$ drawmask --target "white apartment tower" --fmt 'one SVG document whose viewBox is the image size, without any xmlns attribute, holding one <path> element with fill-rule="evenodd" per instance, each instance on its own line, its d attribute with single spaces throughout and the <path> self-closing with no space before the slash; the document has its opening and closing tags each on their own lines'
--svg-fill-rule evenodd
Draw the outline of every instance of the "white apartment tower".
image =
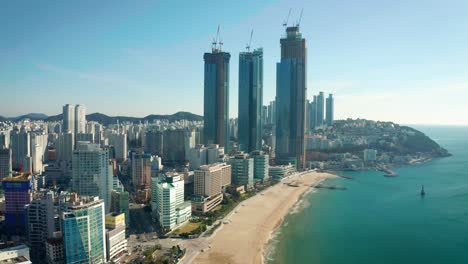
<svg viewBox="0 0 468 264">
<path fill-rule="evenodd" d="M 86 133 L 86 109 L 84 105 L 83 105 L 80 104 L 75 106 L 75 134 L 82 133 Z"/>
<path fill-rule="evenodd" d="M 184 181 L 176 174 L 162 180 L 155 178 L 152 179 L 152 208 L 155 216 L 163 228 L 171 230 L 187 222 L 191 216 L 191 201 L 184 201 Z"/>
<path fill-rule="evenodd" d="M 62 132 L 68 132 L 75 133 L 75 107 L 74 105 L 66 104 L 67 105 L 63 106 L 63 121 Z"/>
</svg>

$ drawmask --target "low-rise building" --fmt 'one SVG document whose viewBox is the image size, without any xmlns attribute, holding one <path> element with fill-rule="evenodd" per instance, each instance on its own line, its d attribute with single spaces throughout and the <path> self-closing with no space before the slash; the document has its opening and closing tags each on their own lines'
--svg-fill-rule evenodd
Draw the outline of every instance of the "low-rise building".
<svg viewBox="0 0 468 264">
<path fill-rule="evenodd" d="M 364 152 L 364 162 L 373 162 L 377 160 L 377 150 L 373 149 L 365 149 Z"/>
<path fill-rule="evenodd" d="M 112 213 L 105 216 L 106 223 L 106 239 L 107 259 L 112 263 L 120 263 L 120 260 L 127 250 L 127 242 L 125 230 L 126 230 L 125 219 L 125 213 L 116 214 L 118 213 Z"/>
<path fill-rule="evenodd" d="M 224 194 L 220 193 L 219 194 L 208 197 L 200 196 L 195 197 L 191 200 L 192 204 L 192 213 L 199 215 L 200 214 L 206 214 L 206 213 L 211 211 L 217 207 L 223 200 L 223 195 Z"/>
<path fill-rule="evenodd" d="M 270 166 L 269 171 L 269 176 L 274 179 L 281 179 L 295 172 L 296 170 L 295 166 L 291 164 L 287 164 L 289 165 L 284 165 Z"/>
<path fill-rule="evenodd" d="M 5 264 L 9 263 L 16 264 L 28 264 L 32 263 L 30 260 L 30 254 L 29 249 L 30 248 L 25 245 L 17 245 L 19 246 L 7 247 L 9 248 L 0 249 L 0 263 L 5 263 Z"/>
</svg>

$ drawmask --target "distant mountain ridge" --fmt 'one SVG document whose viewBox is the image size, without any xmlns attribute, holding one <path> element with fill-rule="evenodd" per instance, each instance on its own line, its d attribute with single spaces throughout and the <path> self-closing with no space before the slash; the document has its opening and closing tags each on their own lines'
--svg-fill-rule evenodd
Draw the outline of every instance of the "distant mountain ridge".
<svg viewBox="0 0 468 264">
<path fill-rule="evenodd" d="M 162 115 L 154 114 L 141 118 L 137 117 L 119 116 L 108 116 L 104 114 L 100 113 L 93 113 L 86 116 L 86 121 L 93 121 L 98 122 L 104 125 L 114 124 L 117 123 L 117 119 L 120 122 L 130 122 L 132 123 L 147 122 L 145 121 L 152 122 L 155 120 L 167 120 L 171 122 L 183 120 L 194 121 L 203 121 L 203 117 L 189 112 L 178 112 L 171 115 Z M 54 121 L 58 121 L 62 120 L 62 114 L 52 116 L 48 116 L 44 114 L 36 113 L 32 113 L 16 117 L 8 118 L 0 116 L 0 121 L 9 121 L 16 122 L 27 119 L 34 120 Z"/>
</svg>

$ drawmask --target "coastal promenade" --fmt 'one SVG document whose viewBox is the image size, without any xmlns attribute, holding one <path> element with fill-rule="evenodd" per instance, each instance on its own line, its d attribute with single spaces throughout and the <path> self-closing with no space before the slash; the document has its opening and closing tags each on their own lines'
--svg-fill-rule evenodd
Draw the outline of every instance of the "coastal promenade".
<svg viewBox="0 0 468 264">
<path fill-rule="evenodd" d="M 337 176 L 332 174 L 310 171 L 312 172 L 305 172 L 297 173 L 284 179 L 279 183 L 267 189 L 253 197 L 240 203 L 231 213 L 222 220 L 222 226 L 210 237 L 203 237 L 184 243 L 187 247 L 187 253 L 181 263 L 211 264 L 218 263 L 243 264 L 253 263 L 258 264 L 263 263 L 264 251 L 265 247 L 269 240 L 271 235 L 281 224 L 284 218 L 297 203 L 305 192 L 326 178 L 332 178 Z"/>
</svg>

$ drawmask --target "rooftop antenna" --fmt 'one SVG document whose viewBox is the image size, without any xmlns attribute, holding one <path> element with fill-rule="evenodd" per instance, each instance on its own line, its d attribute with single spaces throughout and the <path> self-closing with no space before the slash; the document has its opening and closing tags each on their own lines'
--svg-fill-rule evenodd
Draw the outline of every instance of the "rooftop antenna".
<svg viewBox="0 0 468 264">
<path fill-rule="evenodd" d="M 251 44 L 253 33 L 253 28 L 250 35 L 250 39 L 249 42 L 246 47 L 248 53 L 250 50 Z"/>
<path fill-rule="evenodd" d="M 300 14 L 299 21 L 298 19 L 297 27 L 299 27 L 301 22 L 303 12 L 303 8 L 302 7 Z"/>
<path fill-rule="evenodd" d="M 287 27 L 287 26 L 290 16 L 292 9 L 291 7 L 289 10 L 289 12 L 287 18 L 283 23 L 283 27 Z"/>
</svg>

